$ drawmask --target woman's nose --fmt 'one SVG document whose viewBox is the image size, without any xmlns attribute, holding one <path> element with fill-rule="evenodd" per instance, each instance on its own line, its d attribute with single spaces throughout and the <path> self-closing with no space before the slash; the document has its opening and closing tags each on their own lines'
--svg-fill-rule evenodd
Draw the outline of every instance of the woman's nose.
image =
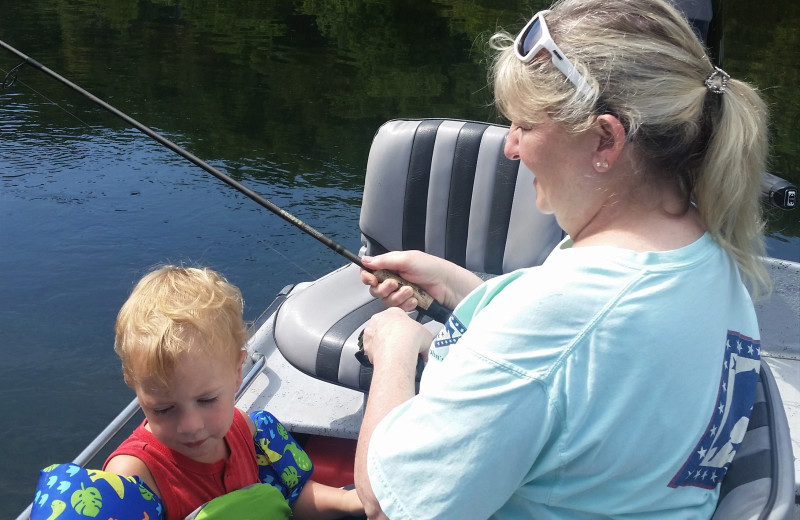
<svg viewBox="0 0 800 520">
<path fill-rule="evenodd" d="M 519 153 L 519 127 L 512 123 L 504 146 L 504 153 L 507 158 L 511 160 L 517 160 L 520 158 Z"/>
</svg>

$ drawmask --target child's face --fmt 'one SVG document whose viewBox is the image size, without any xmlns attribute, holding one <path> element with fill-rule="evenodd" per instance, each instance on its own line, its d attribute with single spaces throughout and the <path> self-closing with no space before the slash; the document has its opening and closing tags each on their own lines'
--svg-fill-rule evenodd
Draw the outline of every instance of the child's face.
<svg viewBox="0 0 800 520">
<path fill-rule="evenodd" d="M 196 461 L 210 463 L 227 457 L 227 446 L 224 437 L 232 425 L 234 410 L 234 395 L 241 383 L 241 363 L 245 354 L 243 351 L 239 362 L 234 365 L 231 360 L 200 353 L 190 353 L 183 355 L 172 374 L 168 388 L 152 385 L 145 379 L 135 388 L 138 400 L 147 418 L 149 430 L 166 446 Z"/>
</svg>

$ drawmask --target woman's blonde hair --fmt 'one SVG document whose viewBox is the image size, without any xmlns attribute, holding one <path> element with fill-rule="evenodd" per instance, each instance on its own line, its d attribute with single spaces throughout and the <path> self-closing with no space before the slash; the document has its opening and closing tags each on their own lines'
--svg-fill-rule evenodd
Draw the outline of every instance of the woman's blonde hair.
<svg viewBox="0 0 800 520">
<path fill-rule="evenodd" d="M 694 203 L 708 232 L 733 256 L 756 295 L 771 284 L 760 257 L 764 252 L 760 181 L 767 164 L 767 107 L 752 87 L 731 77 L 724 93 L 713 93 L 704 82 L 715 70 L 706 50 L 684 17 L 665 0 L 560 0 L 544 16 L 553 39 L 592 87 L 592 95 L 581 94 L 552 63 L 550 55 L 544 52 L 527 65 L 516 58 L 511 34 L 495 33 L 489 44 L 496 51 L 490 69 L 490 79 L 494 86 L 496 105 L 503 115 L 516 123 L 535 124 L 546 114 L 574 133 L 588 129 L 601 113 L 611 113 L 619 119 L 627 133 L 627 146 L 632 147 L 639 172 L 677 183 L 688 203 Z"/>
<path fill-rule="evenodd" d="M 240 290 L 229 283 L 223 276 L 208 268 L 188 268 L 167 265 L 150 272 L 139 281 L 118 314 L 115 329 L 115 350 L 121 359 L 124 378 L 127 384 L 135 389 L 145 378 L 166 387 L 173 371 L 181 356 L 188 352 L 198 352 L 222 359 L 230 358 L 232 365 L 238 360 L 247 338 L 246 328 L 242 318 L 243 302 Z"/>
</svg>

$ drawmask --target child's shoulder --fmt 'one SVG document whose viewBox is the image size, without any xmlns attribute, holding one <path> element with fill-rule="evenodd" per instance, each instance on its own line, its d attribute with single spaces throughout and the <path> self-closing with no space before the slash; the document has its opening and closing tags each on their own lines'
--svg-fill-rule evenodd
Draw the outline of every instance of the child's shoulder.
<svg viewBox="0 0 800 520">
<path fill-rule="evenodd" d="M 146 464 L 136 456 L 123 454 L 119 454 L 114 456 L 108 460 L 103 470 L 107 472 L 123 476 L 137 476 L 153 490 L 157 496 L 161 497 L 161 493 L 157 486 L 152 474 Z"/>
<path fill-rule="evenodd" d="M 250 431 L 251 436 L 256 436 L 257 428 L 251 416 L 239 408 L 235 408 L 236 412 L 244 419 Z"/>
</svg>

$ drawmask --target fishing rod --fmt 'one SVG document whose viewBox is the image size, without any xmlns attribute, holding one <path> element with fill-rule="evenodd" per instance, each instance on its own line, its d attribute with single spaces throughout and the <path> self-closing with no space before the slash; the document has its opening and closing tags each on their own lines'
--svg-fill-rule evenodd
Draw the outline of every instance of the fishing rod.
<svg viewBox="0 0 800 520">
<path fill-rule="evenodd" d="M 359 256 L 296 217 L 242 184 L 143 124 L 104 101 L 15 48 L 0 40 L 0 46 L 24 61 L 7 74 L 2 83 L 4 89 L 12 86 L 16 81 L 18 73 L 23 64 L 27 64 L 65 85 L 127 123 L 146 135 L 204 170 L 265 208 L 314 238 L 335 252 L 361 268 L 374 274 L 379 280 L 394 279 L 401 286 L 411 286 L 418 303 L 417 310 L 422 313 L 441 323 L 445 323 L 452 311 L 437 301 L 421 288 L 386 270 L 373 270 L 364 266 Z M 358 360 L 363 362 L 361 356 Z"/>
</svg>

